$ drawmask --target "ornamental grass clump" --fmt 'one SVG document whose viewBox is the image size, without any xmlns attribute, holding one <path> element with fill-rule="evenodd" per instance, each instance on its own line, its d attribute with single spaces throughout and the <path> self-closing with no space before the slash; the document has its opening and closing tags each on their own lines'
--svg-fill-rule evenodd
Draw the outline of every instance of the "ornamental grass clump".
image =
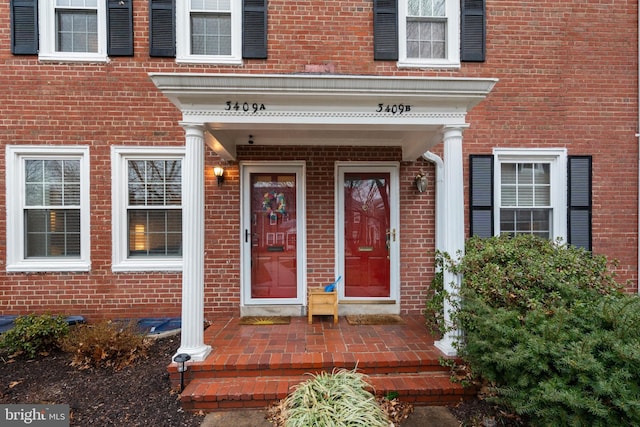
<svg viewBox="0 0 640 427">
<path fill-rule="evenodd" d="M 367 390 L 370 386 L 365 380 L 365 376 L 355 371 L 340 369 L 330 373 L 322 372 L 314 376 L 314 378 L 298 385 L 295 389 L 284 401 L 283 415 L 286 427 L 336 427 L 349 426 L 388 427 L 390 422 L 387 416 L 378 404 L 374 395 Z"/>
</svg>

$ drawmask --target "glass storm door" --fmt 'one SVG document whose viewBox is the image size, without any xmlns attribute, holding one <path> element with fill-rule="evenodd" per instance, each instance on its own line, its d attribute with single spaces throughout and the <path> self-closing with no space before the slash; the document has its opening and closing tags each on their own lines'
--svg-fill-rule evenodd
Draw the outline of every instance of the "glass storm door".
<svg viewBox="0 0 640 427">
<path fill-rule="evenodd" d="M 395 250 L 397 237 L 396 232 L 394 200 L 391 196 L 392 188 L 392 171 L 363 168 L 344 168 L 344 173 L 340 174 L 340 213 L 343 230 L 341 241 L 343 247 L 338 249 L 343 259 L 340 267 L 344 277 L 344 298 L 388 299 L 394 296 L 396 287 L 392 279 L 392 259 L 396 257 Z"/>
<path fill-rule="evenodd" d="M 300 215 L 302 198 L 301 187 L 303 168 L 298 166 L 253 166 L 244 168 L 243 173 L 244 180 L 243 227 L 243 301 L 249 304 L 272 304 L 301 302 L 303 294 L 301 286 L 303 281 L 301 267 L 302 255 L 298 234 L 304 223 Z"/>
<path fill-rule="evenodd" d="M 251 177 L 251 211 L 252 215 L 251 230 L 251 298 L 295 298 L 297 294 L 296 219 L 296 174 L 287 174 L 253 173 Z"/>
</svg>

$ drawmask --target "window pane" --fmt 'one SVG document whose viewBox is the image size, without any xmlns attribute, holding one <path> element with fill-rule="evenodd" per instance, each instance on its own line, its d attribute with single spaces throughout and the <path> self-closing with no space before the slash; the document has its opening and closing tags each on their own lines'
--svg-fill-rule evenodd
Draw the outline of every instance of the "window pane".
<svg viewBox="0 0 640 427">
<path fill-rule="evenodd" d="M 501 205 L 506 207 L 509 206 L 514 207 L 512 206 L 517 206 L 517 194 L 515 186 L 503 186 L 501 193 Z"/>
<path fill-rule="evenodd" d="M 408 12 L 407 12 L 409 16 L 420 16 L 420 3 L 424 0 L 408 0 Z"/>
<path fill-rule="evenodd" d="M 25 257 L 78 257 L 80 254 L 80 209 L 76 210 L 25 210 Z"/>
<path fill-rule="evenodd" d="M 97 10 L 93 9 L 89 10 L 85 9 L 80 10 L 64 9 L 58 9 L 56 12 L 56 51 L 61 52 L 97 52 Z"/>
<path fill-rule="evenodd" d="M 191 20 L 192 30 L 192 38 L 191 53 L 195 55 L 231 55 L 231 17 L 227 14 L 223 15 L 207 14 L 192 14 Z"/>
<path fill-rule="evenodd" d="M 551 209 L 500 209 L 500 226 L 501 234 L 513 235 L 518 234 L 534 234 L 546 239 L 551 238 L 552 233 L 551 226 Z"/>
<path fill-rule="evenodd" d="M 172 160 L 168 161 L 162 160 L 128 161 L 128 170 L 129 182 L 128 187 L 129 195 L 128 199 L 130 205 L 153 205 L 157 206 L 170 205 L 181 205 L 181 162 L 178 160 Z"/>
<path fill-rule="evenodd" d="M 80 202 L 80 163 L 76 160 L 27 160 L 25 163 L 25 175 L 26 179 L 25 186 L 25 196 L 26 206 L 79 206 Z"/>
<path fill-rule="evenodd" d="M 129 246 L 129 256 L 181 256 L 182 232 L 182 222 L 180 210 L 131 210 L 128 212 Z"/>
<path fill-rule="evenodd" d="M 543 187 L 545 186 L 540 186 L 535 188 L 535 195 L 534 206 L 548 206 L 551 204 L 550 191 L 550 186 Z"/>
<path fill-rule="evenodd" d="M 413 58 L 445 58 L 446 34 L 445 36 L 446 26 L 445 22 L 419 21 L 415 21 L 411 20 L 407 22 L 407 56 Z"/>
</svg>

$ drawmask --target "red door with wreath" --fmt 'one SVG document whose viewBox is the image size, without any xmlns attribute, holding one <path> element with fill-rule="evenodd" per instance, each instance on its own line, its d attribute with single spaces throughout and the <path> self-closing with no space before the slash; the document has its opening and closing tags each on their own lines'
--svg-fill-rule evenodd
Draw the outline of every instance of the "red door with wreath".
<svg viewBox="0 0 640 427">
<path fill-rule="evenodd" d="M 297 298 L 297 238 L 296 215 L 296 175 L 292 173 L 279 174 L 275 173 L 250 173 L 251 189 L 251 297 L 259 299 L 284 298 Z"/>
</svg>

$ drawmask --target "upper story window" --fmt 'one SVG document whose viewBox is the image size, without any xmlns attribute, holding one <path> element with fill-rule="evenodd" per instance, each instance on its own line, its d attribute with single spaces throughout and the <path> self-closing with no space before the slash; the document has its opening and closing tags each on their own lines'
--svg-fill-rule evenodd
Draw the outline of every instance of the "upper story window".
<svg viewBox="0 0 640 427">
<path fill-rule="evenodd" d="M 89 269 L 89 182 L 88 149 L 72 147 L 7 146 L 7 271 L 85 271 Z"/>
<path fill-rule="evenodd" d="M 39 4 L 40 20 L 40 50 L 39 55 L 40 59 L 103 61 L 107 60 L 106 47 L 106 2 L 95 0 L 40 0 Z"/>
<path fill-rule="evenodd" d="M 374 59 L 396 61 L 399 67 L 446 68 L 460 67 L 461 61 L 485 61 L 485 0 L 374 0 Z"/>
<path fill-rule="evenodd" d="M 215 63 L 240 63 L 242 58 L 242 2 L 229 0 L 177 0 L 176 17 L 177 22 L 176 45 L 177 50 L 176 57 L 177 61 Z"/>
<path fill-rule="evenodd" d="M 460 8 L 460 0 L 406 0 L 399 3 L 399 40 L 400 46 L 399 66 L 459 66 L 460 58 L 459 22 Z"/>
<path fill-rule="evenodd" d="M 172 148 L 158 149 L 116 147 L 112 148 L 114 190 L 113 197 L 113 271 L 150 270 L 178 270 L 182 268 L 182 169 L 183 149 Z"/>
<path fill-rule="evenodd" d="M 11 20 L 11 45 L 12 53 L 18 55 L 38 55 L 40 60 L 65 61 L 106 62 L 109 56 L 133 56 L 133 0 L 10 0 Z"/>
</svg>

